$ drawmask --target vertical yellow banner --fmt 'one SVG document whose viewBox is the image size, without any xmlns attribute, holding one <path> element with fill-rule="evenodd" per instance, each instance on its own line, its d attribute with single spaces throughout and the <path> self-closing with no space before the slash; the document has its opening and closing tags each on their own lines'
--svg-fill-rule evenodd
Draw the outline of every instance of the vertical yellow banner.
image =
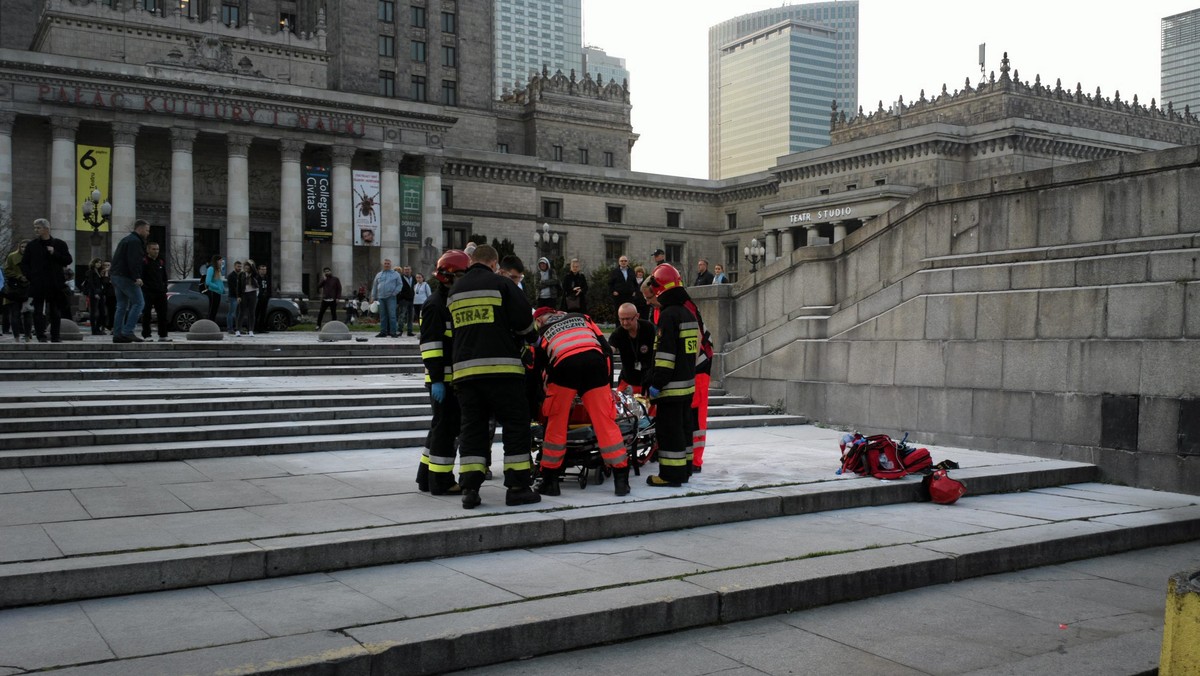
<svg viewBox="0 0 1200 676">
<path fill-rule="evenodd" d="M 96 228 L 84 218 L 82 207 L 85 201 L 89 200 L 95 191 L 99 191 L 99 203 L 94 205 L 93 217 L 99 222 L 101 205 L 110 200 L 110 186 L 111 148 L 77 145 L 77 198 L 76 205 L 77 231 L 110 232 L 110 224 L 106 221 L 100 227 Z"/>
</svg>

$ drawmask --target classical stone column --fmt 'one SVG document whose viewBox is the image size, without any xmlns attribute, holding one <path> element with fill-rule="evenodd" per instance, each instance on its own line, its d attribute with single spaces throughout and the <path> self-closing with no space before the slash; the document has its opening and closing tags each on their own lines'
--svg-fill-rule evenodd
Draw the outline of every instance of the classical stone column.
<svg viewBox="0 0 1200 676">
<path fill-rule="evenodd" d="M 171 199 L 169 233 L 170 241 L 166 259 L 172 275 L 186 262 L 189 276 L 197 272 L 199 262 L 196 258 L 194 238 L 194 190 L 193 145 L 197 132 L 192 129 L 173 127 L 170 131 L 172 153 L 171 158 Z"/>
<path fill-rule="evenodd" d="M 401 244 L 399 166 L 403 153 L 394 149 L 386 149 L 381 152 L 380 178 L 381 236 L 382 242 L 377 263 L 381 266 L 382 258 L 391 258 L 395 263 L 400 264 Z M 428 273 L 418 269 L 423 275 Z"/>
<path fill-rule="evenodd" d="M 244 261 L 249 255 L 249 204 L 248 149 L 253 139 L 250 135 L 238 134 L 230 134 L 227 138 L 228 159 L 227 164 L 227 178 L 226 249 L 227 269 L 231 269 L 233 261 Z"/>
<path fill-rule="evenodd" d="M 10 111 L 2 111 L 0 115 L 0 211 L 11 218 L 11 212 L 13 192 L 12 132 L 12 128 L 16 115 Z"/>
<path fill-rule="evenodd" d="M 777 258 L 776 245 L 775 239 L 777 231 L 773 230 L 766 230 L 761 236 L 765 250 L 765 261 L 764 265 L 772 262 Z"/>
<path fill-rule="evenodd" d="M 302 140 L 284 139 L 280 141 L 281 167 L 280 240 L 280 253 L 281 269 L 274 274 L 284 295 L 302 295 L 302 274 L 305 268 L 301 263 L 303 254 L 303 228 L 301 155 L 306 144 Z"/>
<path fill-rule="evenodd" d="M 818 225 L 809 225 L 805 227 L 807 232 L 806 237 L 807 241 L 805 246 L 815 246 L 814 242 L 819 236 Z"/>
<path fill-rule="evenodd" d="M 333 167 L 331 176 L 333 197 L 332 214 L 333 218 L 332 267 L 333 274 L 341 280 L 345 289 L 354 283 L 353 268 L 353 200 L 351 162 L 355 152 L 355 147 L 337 145 L 332 148 Z"/>
<path fill-rule="evenodd" d="M 834 227 L 833 232 L 833 242 L 837 242 L 845 238 L 847 232 L 847 228 L 844 221 L 836 221 L 832 223 Z"/>
<path fill-rule="evenodd" d="M 795 249 L 794 228 L 788 227 L 780 230 L 780 245 L 779 258 L 790 258 L 791 254 Z"/>
<path fill-rule="evenodd" d="M 119 122 L 112 124 L 113 150 L 111 201 L 112 205 L 111 226 L 112 235 L 111 244 L 114 251 L 117 244 L 132 228 L 133 223 L 136 218 L 136 169 L 135 144 L 140 126 L 136 123 Z"/>
<path fill-rule="evenodd" d="M 79 123 L 79 119 L 62 116 L 52 116 L 51 121 L 52 131 L 50 209 L 49 218 L 53 234 L 67 242 L 69 237 L 73 237 L 76 219 L 75 189 L 75 138 Z"/>
<path fill-rule="evenodd" d="M 422 230 L 421 241 L 417 245 L 423 248 L 425 240 L 431 240 L 433 246 L 440 252 L 443 244 L 443 227 L 441 171 L 444 164 L 444 158 L 437 156 L 425 156 L 424 161 L 424 193 L 422 219 Z M 428 275 L 428 270 L 422 273 Z"/>
</svg>

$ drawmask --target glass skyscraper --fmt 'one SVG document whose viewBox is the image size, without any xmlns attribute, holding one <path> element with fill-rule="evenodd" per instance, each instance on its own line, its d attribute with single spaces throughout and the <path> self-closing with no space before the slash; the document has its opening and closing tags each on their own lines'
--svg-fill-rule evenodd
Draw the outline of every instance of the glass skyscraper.
<svg viewBox="0 0 1200 676">
<path fill-rule="evenodd" d="M 830 103 L 836 99 L 839 110 L 856 114 L 858 105 L 858 0 L 835 1 L 782 6 L 739 16 L 709 28 L 709 177 L 717 180 L 772 167 L 776 156 L 828 146 Z M 722 108 L 724 100 L 740 100 L 750 95 L 746 83 L 736 81 L 724 72 L 727 62 L 742 77 L 766 77 L 760 70 L 776 74 L 770 80 L 777 84 L 782 81 L 776 70 L 785 68 L 791 98 L 785 114 L 777 105 L 769 109 L 744 105 L 729 115 Z M 787 41 L 766 35 L 762 45 L 746 44 L 743 39 L 788 22 Z M 778 137 L 770 144 L 762 137 L 771 132 Z M 782 42 L 786 42 L 788 56 L 781 62 Z M 736 139 L 735 147 L 725 147 L 725 137 Z M 753 143 L 744 142 L 757 130 L 760 137 Z M 758 68 L 747 64 L 754 59 L 765 59 Z M 787 114 L 786 125 L 772 116 Z M 744 157 L 744 153 L 764 153 Z"/>
<path fill-rule="evenodd" d="M 517 82 L 523 87 L 532 72 L 541 72 L 544 66 L 552 76 L 558 69 L 568 76 L 573 67 L 581 79 L 583 73 L 581 0 L 495 0 L 495 94 L 498 98 L 505 89 L 512 90 Z"/>
<path fill-rule="evenodd" d="M 1175 111 L 1182 112 L 1185 106 L 1190 106 L 1191 114 L 1200 114 L 1200 9 L 1165 17 L 1161 23 L 1161 107 L 1171 102 Z"/>
<path fill-rule="evenodd" d="M 583 51 L 584 68 L 582 72 L 577 74 L 581 78 L 583 73 L 587 73 L 594 79 L 601 75 L 606 86 L 611 81 L 615 81 L 619 84 L 629 80 L 629 72 L 626 67 L 625 59 L 608 55 L 602 48 L 591 46 L 584 46 Z"/>
</svg>

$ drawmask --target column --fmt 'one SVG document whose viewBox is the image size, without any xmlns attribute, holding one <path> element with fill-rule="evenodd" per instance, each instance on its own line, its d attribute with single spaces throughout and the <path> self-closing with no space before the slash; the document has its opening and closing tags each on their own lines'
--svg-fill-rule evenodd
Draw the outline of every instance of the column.
<svg viewBox="0 0 1200 676">
<path fill-rule="evenodd" d="M 187 276 L 196 275 L 200 261 L 196 260 L 194 237 L 194 191 L 193 144 L 197 134 L 196 130 L 176 127 L 170 130 L 172 154 L 171 159 L 171 218 L 169 226 L 169 245 L 166 260 L 172 274 L 180 274 L 186 268 Z"/>
<path fill-rule="evenodd" d="M 113 152 L 111 197 L 112 213 L 110 226 L 112 234 L 111 243 L 114 251 L 117 244 L 132 228 L 136 215 L 136 169 L 135 146 L 139 125 L 135 123 L 117 122 L 112 124 Z"/>
<path fill-rule="evenodd" d="M 12 147 L 12 129 L 16 114 L 9 111 L 2 111 L 0 115 L 0 216 L 8 216 L 10 220 L 10 227 L 15 224 L 11 222 L 12 212 L 13 182 Z M 10 238 L 10 242 L 15 244 L 15 238 Z"/>
<path fill-rule="evenodd" d="M 424 161 L 424 191 L 421 242 L 418 243 L 424 252 L 425 241 L 430 240 L 433 247 L 440 253 L 443 244 L 443 225 L 441 171 L 444 164 L 444 158 L 439 156 L 425 156 Z M 428 277 L 429 271 L 423 271 Z"/>
<path fill-rule="evenodd" d="M 331 265 L 333 272 L 342 282 L 344 290 L 355 282 L 353 267 L 353 204 L 351 162 L 355 152 L 355 147 L 338 145 L 332 148 L 333 167 L 331 176 L 333 197 L 332 213 L 333 219 L 333 235 Z"/>
<path fill-rule="evenodd" d="M 779 257 L 790 259 L 791 253 L 795 250 L 794 229 L 790 227 L 780 230 L 780 248 Z"/>
<path fill-rule="evenodd" d="M 303 264 L 303 231 L 301 155 L 306 144 L 303 140 L 284 139 L 280 141 L 281 167 L 280 242 L 280 253 L 281 269 L 273 272 L 281 287 L 283 295 L 302 295 L 302 274 L 305 268 Z"/>
<path fill-rule="evenodd" d="M 381 221 L 381 237 L 382 241 L 379 260 L 380 266 L 383 258 L 391 258 L 394 262 L 399 264 L 402 247 L 401 239 L 399 166 L 403 153 L 394 149 L 386 149 L 381 152 L 380 181 Z M 427 272 L 417 269 L 417 271 L 427 274 Z"/>
<path fill-rule="evenodd" d="M 75 138 L 79 123 L 79 119 L 62 116 L 52 116 L 51 121 L 52 131 L 50 209 L 49 218 L 53 235 L 68 242 L 74 237 L 76 218 L 76 211 L 79 207 L 76 203 L 75 164 Z"/>
<path fill-rule="evenodd" d="M 835 221 L 833 224 L 833 242 L 838 242 L 845 238 L 847 232 L 847 228 L 844 221 Z"/>
<path fill-rule="evenodd" d="M 249 221 L 248 150 L 252 140 L 252 136 L 241 134 L 230 134 L 227 138 L 227 179 L 226 248 L 227 270 L 232 269 L 233 261 L 245 261 L 249 256 Z"/>
<path fill-rule="evenodd" d="M 765 253 L 764 262 L 764 266 L 774 261 L 777 257 L 775 241 L 776 230 L 766 230 L 761 237 L 764 243 Z"/>
</svg>

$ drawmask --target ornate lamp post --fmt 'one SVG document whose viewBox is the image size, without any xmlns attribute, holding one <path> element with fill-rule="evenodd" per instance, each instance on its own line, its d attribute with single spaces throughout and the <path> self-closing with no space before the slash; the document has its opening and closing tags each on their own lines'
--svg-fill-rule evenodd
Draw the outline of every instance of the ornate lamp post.
<svg viewBox="0 0 1200 676">
<path fill-rule="evenodd" d="M 557 244 L 559 240 L 559 234 L 551 231 L 548 223 L 542 223 L 540 230 L 535 228 L 535 249 L 540 257 L 550 258 L 551 250 L 551 246 Z"/>
<path fill-rule="evenodd" d="M 91 226 L 94 233 L 98 233 L 103 226 L 108 222 L 112 212 L 112 205 L 107 201 L 101 202 L 101 194 L 99 190 L 93 190 L 89 197 L 85 200 L 81 207 L 83 219 Z"/>
<path fill-rule="evenodd" d="M 755 273 L 759 262 L 765 262 L 765 256 L 766 252 L 765 247 L 761 246 L 756 238 L 751 240 L 749 246 L 744 247 L 744 254 L 745 260 L 751 264 L 751 274 Z"/>
</svg>

